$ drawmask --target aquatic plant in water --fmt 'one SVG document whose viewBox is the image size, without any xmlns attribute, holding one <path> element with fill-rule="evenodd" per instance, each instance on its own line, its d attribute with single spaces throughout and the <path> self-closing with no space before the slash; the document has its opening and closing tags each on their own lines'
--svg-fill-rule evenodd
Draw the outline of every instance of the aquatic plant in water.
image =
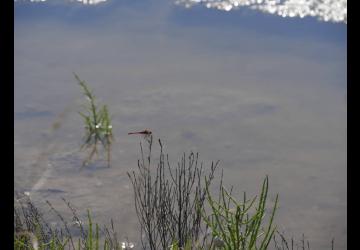
<svg viewBox="0 0 360 250">
<path fill-rule="evenodd" d="M 106 105 L 100 106 L 96 103 L 96 99 L 92 91 L 90 90 L 85 81 L 83 81 L 74 73 L 76 79 L 83 90 L 83 93 L 87 100 L 88 101 L 84 108 L 86 112 L 78 112 L 83 118 L 85 131 L 84 142 L 82 146 L 81 145 L 81 150 L 84 149 L 90 150 L 89 156 L 83 161 L 82 167 L 89 164 L 88 163 L 92 160 L 93 156 L 98 154 L 98 144 L 101 144 L 104 148 L 107 154 L 107 159 L 108 167 L 110 167 L 111 155 L 111 146 L 114 139 L 112 129 L 111 119 Z"/>
</svg>

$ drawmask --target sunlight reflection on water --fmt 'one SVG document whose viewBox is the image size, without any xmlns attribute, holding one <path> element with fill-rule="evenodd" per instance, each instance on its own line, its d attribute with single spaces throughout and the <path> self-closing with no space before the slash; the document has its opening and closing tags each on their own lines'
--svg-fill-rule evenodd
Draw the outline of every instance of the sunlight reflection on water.
<svg viewBox="0 0 360 250">
<path fill-rule="evenodd" d="M 198 4 L 203 4 L 208 8 L 215 8 L 221 10 L 228 11 L 242 7 L 247 6 L 252 9 L 259 10 L 267 13 L 279 15 L 283 17 L 298 17 L 302 18 L 306 16 L 313 16 L 323 21 L 340 22 L 347 23 L 347 0 L 329 0 L 325 1 L 311 0 L 214 0 L 177 0 L 176 3 L 183 5 L 188 8 Z"/>
<path fill-rule="evenodd" d="M 324 1 L 314 0 L 175 0 L 176 4 L 185 6 L 186 8 L 190 8 L 195 5 L 202 4 L 206 6 L 206 8 L 213 8 L 225 11 L 229 11 L 243 7 L 247 7 L 267 13 L 274 14 L 284 17 L 298 17 L 302 18 L 309 16 L 317 17 L 319 20 L 328 22 L 338 22 L 347 23 L 347 0 L 328 0 Z M 70 2 L 79 2 L 85 4 L 94 5 L 108 1 L 106 0 L 70 0 Z M 44 2 L 47 0 L 13 0 L 16 2 Z"/>
</svg>

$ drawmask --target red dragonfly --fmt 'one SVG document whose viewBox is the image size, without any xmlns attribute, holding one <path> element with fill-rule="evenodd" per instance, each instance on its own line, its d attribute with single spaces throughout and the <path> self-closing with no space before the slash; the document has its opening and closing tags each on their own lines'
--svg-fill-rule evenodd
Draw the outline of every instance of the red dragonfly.
<svg viewBox="0 0 360 250">
<path fill-rule="evenodd" d="M 128 135 L 137 134 L 146 136 L 150 136 L 152 133 L 152 132 L 148 130 L 144 130 L 142 131 L 136 132 L 132 132 L 128 133 Z"/>
<path fill-rule="evenodd" d="M 136 132 L 132 132 L 128 133 L 128 135 L 132 135 L 136 134 L 139 135 L 143 135 L 145 140 L 150 143 L 151 143 L 152 139 L 152 132 L 148 130 L 144 130 L 142 131 Z"/>
</svg>

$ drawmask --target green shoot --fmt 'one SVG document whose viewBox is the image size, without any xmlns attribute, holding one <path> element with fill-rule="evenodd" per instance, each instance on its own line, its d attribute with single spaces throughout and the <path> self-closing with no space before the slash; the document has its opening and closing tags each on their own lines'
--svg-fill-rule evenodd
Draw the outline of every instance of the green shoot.
<svg viewBox="0 0 360 250">
<path fill-rule="evenodd" d="M 269 243 L 276 229 L 273 225 L 273 221 L 278 202 L 278 196 L 276 196 L 275 203 L 273 208 L 267 226 L 263 225 L 265 216 L 267 195 L 268 191 L 268 177 L 265 177 L 257 207 L 254 207 L 256 198 L 247 201 L 245 192 L 243 203 L 236 202 L 231 193 L 222 186 L 220 188 L 219 200 L 215 201 L 210 194 L 208 184 L 206 187 L 207 198 L 211 211 L 211 215 L 206 215 L 204 207 L 202 210 L 202 215 L 205 222 L 212 232 L 212 241 L 211 245 L 216 248 L 224 249 L 228 250 L 237 249 L 241 250 L 254 249 L 264 250 L 268 248 Z M 252 210 L 254 214 L 250 214 Z"/>
<path fill-rule="evenodd" d="M 91 90 L 90 90 L 85 81 L 83 81 L 74 73 L 75 78 L 82 89 L 84 95 L 88 101 L 87 105 L 85 107 L 85 112 L 78 112 L 82 117 L 84 122 L 85 132 L 84 142 L 80 149 L 86 149 L 90 150 L 89 156 L 83 161 L 82 167 L 86 165 L 91 161 L 94 156 L 98 154 L 98 144 L 101 144 L 107 153 L 107 159 L 108 167 L 110 167 L 111 155 L 111 146 L 114 138 L 113 137 L 111 119 L 106 104 L 101 107 L 96 104 L 96 98 Z"/>
</svg>

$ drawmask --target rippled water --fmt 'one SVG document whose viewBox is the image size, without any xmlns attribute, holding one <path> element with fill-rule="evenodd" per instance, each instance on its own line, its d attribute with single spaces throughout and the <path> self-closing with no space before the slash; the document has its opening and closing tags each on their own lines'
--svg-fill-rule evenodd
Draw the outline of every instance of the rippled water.
<svg viewBox="0 0 360 250">
<path fill-rule="evenodd" d="M 328 249 L 334 236 L 336 249 L 346 249 L 346 32 L 346 25 L 342 23 L 321 22 L 313 18 L 287 19 L 248 10 L 223 12 L 194 7 L 187 9 L 168 1 L 109 1 L 93 6 L 78 4 L 61 4 L 61 0 L 41 3 L 15 2 L 15 108 L 14 112 L 15 190 L 28 194 L 47 211 L 45 200 L 51 201 L 55 207 L 70 217 L 70 212 L 60 197 L 70 201 L 86 219 L 86 208 L 91 208 L 96 221 L 107 224 L 114 218 L 119 235 L 134 243 L 138 241 L 137 220 L 134 211 L 132 192 L 126 172 L 136 169 L 140 138 L 126 135 L 131 131 L 151 129 L 156 139 L 161 138 L 174 165 L 184 152 L 198 151 L 205 167 L 212 161 L 220 160 L 226 185 L 233 185 L 240 197 L 245 190 L 251 196 L 256 194 L 265 175 L 269 174 L 271 198 L 279 192 L 280 204 L 277 219 L 280 229 L 300 239 L 302 232 L 308 237 L 312 249 Z M 73 76 L 73 71 L 88 82 L 101 102 L 107 104 L 113 116 L 113 127 L 116 140 L 113 147 L 113 166 L 109 169 L 101 159 L 83 170 L 78 171 L 85 154 L 78 151 L 83 133 L 82 121 L 78 113 L 84 100 Z M 156 158 L 159 149 L 155 144 L 154 153 Z"/>
</svg>

